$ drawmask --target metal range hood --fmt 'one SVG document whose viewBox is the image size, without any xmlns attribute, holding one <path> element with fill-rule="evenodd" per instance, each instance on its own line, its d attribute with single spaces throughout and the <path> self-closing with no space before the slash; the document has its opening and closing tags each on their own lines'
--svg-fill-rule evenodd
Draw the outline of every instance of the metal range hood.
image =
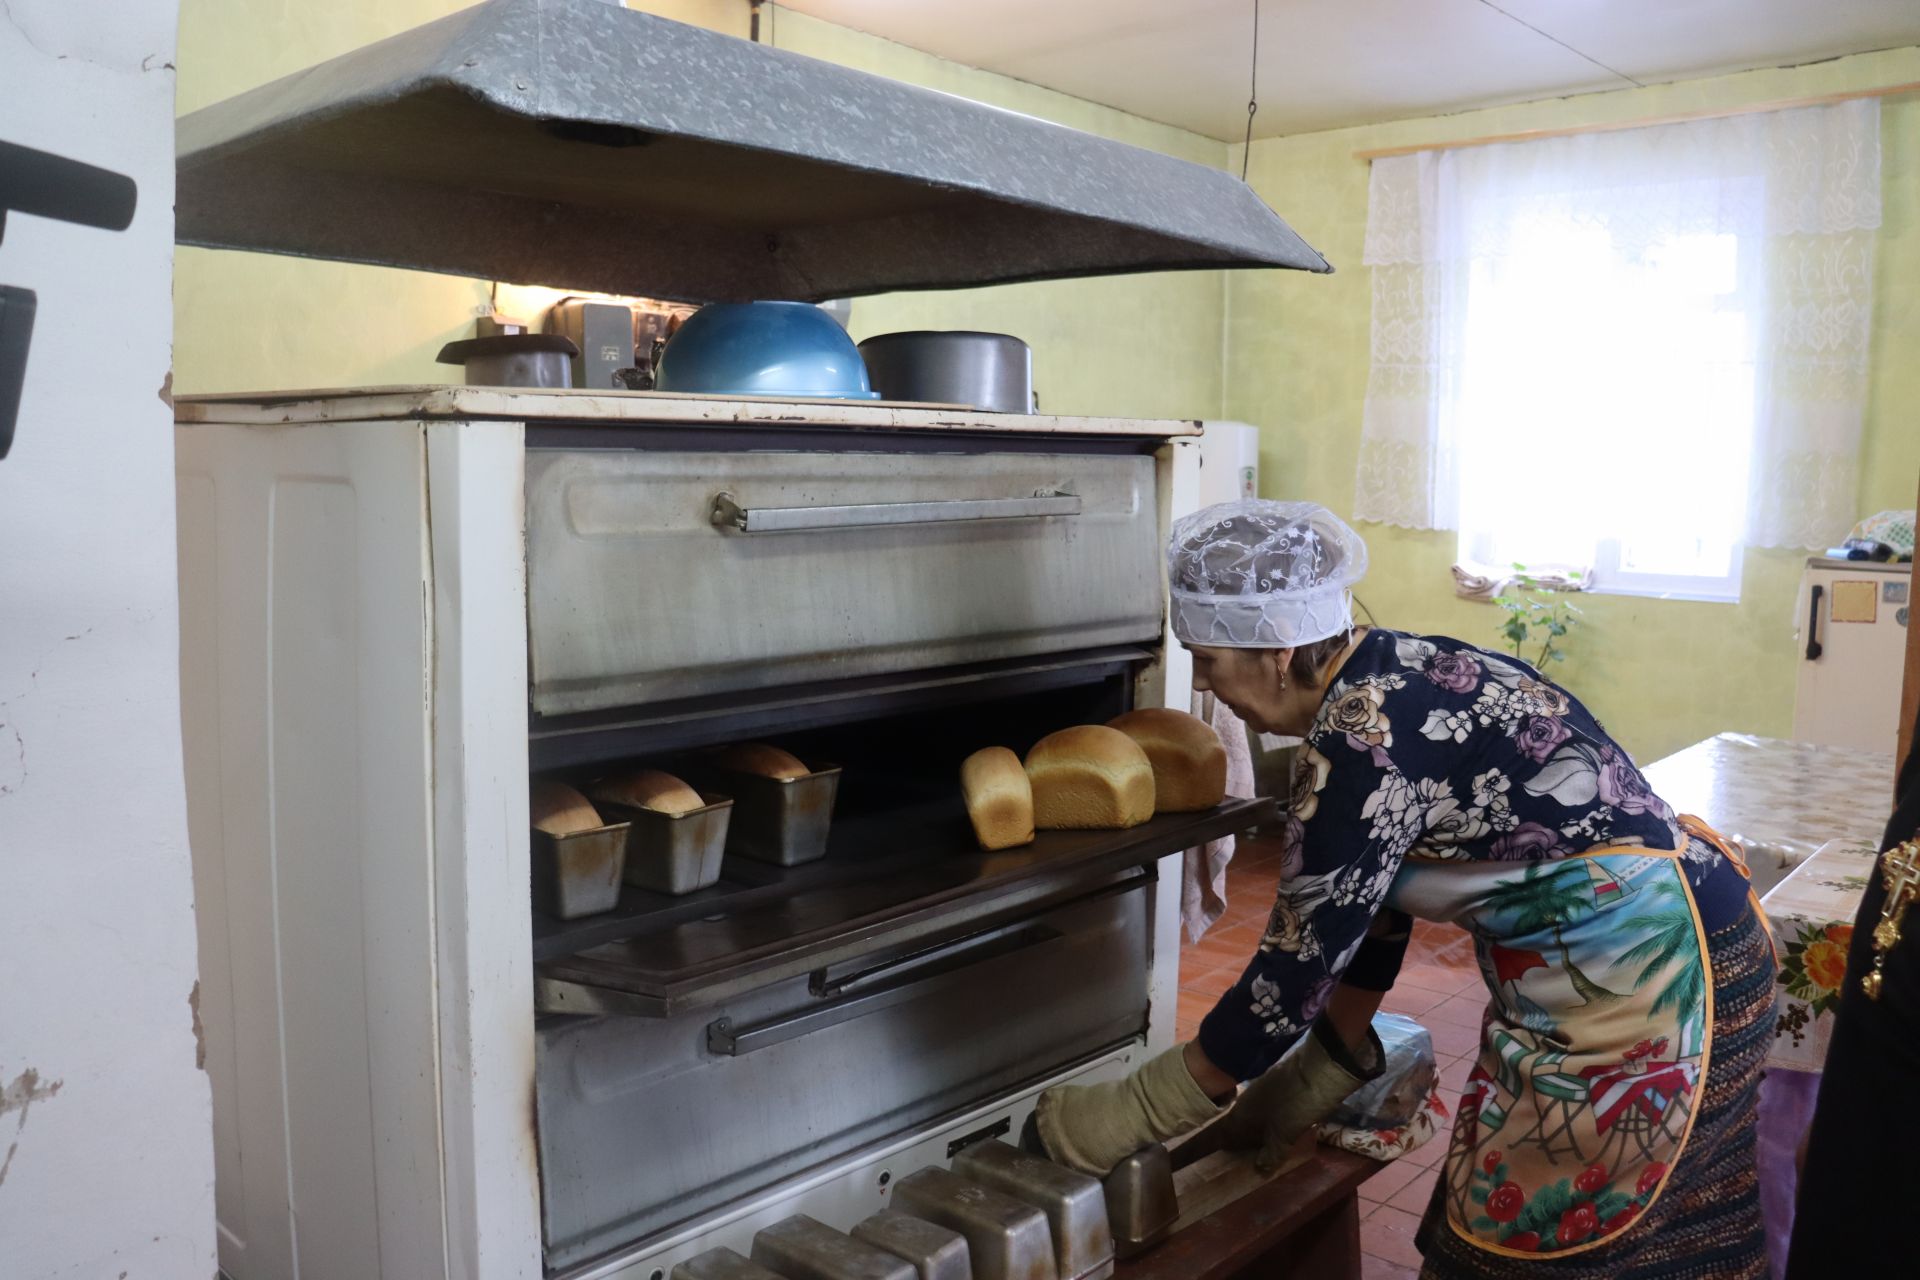
<svg viewBox="0 0 1920 1280">
<path fill-rule="evenodd" d="M 1327 262 L 1231 174 L 1020 115 L 592 0 L 492 0 L 187 115 L 178 124 L 177 236 L 182 243 L 388 265 L 492 279 L 694 301 L 781 299 L 812 301 L 880 292 L 1171 269 L 1281 267 L 1328 272 Z"/>
</svg>

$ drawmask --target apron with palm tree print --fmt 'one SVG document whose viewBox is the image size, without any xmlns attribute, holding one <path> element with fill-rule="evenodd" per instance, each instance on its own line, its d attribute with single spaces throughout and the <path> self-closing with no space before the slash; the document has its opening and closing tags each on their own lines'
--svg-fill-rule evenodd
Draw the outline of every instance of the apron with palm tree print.
<svg viewBox="0 0 1920 1280">
<path fill-rule="evenodd" d="M 1475 863 L 1406 860 L 1387 896 L 1388 905 L 1421 918 L 1456 922 L 1471 932 L 1491 999 L 1483 1026 L 1481 1048 L 1461 1103 L 1446 1163 L 1444 1194 L 1454 1231 L 1493 1251 L 1513 1255 L 1579 1252 L 1632 1224 L 1659 1194 L 1685 1143 L 1708 1067 L 1713 1009 L 1705 935 L 1681 861 L 1696 844 L 1726 850 L 1718 836 L 1692 819 L 1681 819 L 1689 841 L 1676 851 L 1612 845 L 1555 861 Z"/>
</svg>

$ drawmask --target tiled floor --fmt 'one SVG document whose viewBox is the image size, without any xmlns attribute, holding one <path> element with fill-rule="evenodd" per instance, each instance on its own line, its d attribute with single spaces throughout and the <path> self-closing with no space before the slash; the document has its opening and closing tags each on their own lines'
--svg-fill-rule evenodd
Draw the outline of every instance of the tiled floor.
<svg viewBox="0 0 1920 1280">
<path fill-rule="evenodd" d="M 1441 1091 L 1450 1108 L 1462 1089 L 1478 1047 L 1480 1018 L 1486 997 L 1469 938 L 1462 930 L 1416 922 L 1413 939 L 1396 985 L 1383 1000 L 1382 1009 L 1411 1016 L 1427 1028 L 1433 1040 L 1440 1073 Z M 1202 1018 L 1239 977 L 1259 941 L 1278 883 L 1278 848 L 1271 840 L 1244 840 L 1228 872 L 1228 912 L 1201 942 L 1182 948 L 1178 1036 L 1190 1039 Z M 1365 1280 L 1402 1280 L 1417 1276 L 1421 1259 L 1412 1242 L 1446 1148 L 1445 1134 L 1383 1169 L 1360 1187 Z"/>
</svg>

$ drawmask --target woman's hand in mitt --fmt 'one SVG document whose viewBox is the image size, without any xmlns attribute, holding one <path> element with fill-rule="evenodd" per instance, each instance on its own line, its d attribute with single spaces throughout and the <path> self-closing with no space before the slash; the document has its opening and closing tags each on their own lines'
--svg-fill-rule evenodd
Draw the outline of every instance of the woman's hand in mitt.
<svg viewBox="0 0 1920 1280">
<path fill-rule="evenodd" d="M 1255 1166 L 1265 1174 L 1277 1168 L 1302 1132 L 1326 1119 L 1346 1097 L 1385 1070 L 1384 1049 L 1370 1026 L 1359 1053 L 1350 1052 L 1323 1018 L 1272 1068 L 1247 1086 L 1221 1122 L 1221 1145 L 1227 1149 L 1256 1151 Z"/>
<path fill-rule="evenodd" d="M 1103 1176 L 1125 1157 L 1142 1148 L 1189 1131 L 1219 1115 L 1220 1109 L 1197 1083 L 1186 1062 L 1186 1046 L 1179 1045 L 1147 1062 L 1123 1080 L 1087 1086 L 1064 1085 L 1048 1090 L 1037 1100 L 1034 1118 L 1038 1136 L 1046 1154 L 1057 1163 L 1094 1176 Z"/>
</svg>

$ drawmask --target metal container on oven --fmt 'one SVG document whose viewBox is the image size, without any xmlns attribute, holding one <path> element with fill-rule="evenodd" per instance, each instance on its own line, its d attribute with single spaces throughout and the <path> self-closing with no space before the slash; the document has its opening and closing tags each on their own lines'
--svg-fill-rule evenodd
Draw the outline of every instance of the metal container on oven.
<svg viewBox="0 0 1920 1280">
<path fill-rule="evenodd" d="M 967 1239 L 975 1280 L 1060 1280 L 1046 1214 L 1026 1202 L 937 1167 L 929 1167 L 902 1179 L 894 1188 L 893 1203 L 903 1211 L 958 1232 Z"/>
<path fill-rule="evenodd" d="M 910 1262 L 920 1280 L 972 1280 L 969 1247 L 964 1237 L 951 1230 L 891 1209 L 884 1209 L 855 1225 L 850 1233 L 854 1238 L 873 1245 Z"/>
<path fill-rule="evenodd" d="M 842 770 L 838 765 L 822 763 L 800 778 L 782 779 L 726 769 L 704 761 L 689 765 L 686 771 L 708 779 L 734 797 L 735 809 L 727 837 L 727 852 L 777 866 L 796 866 L 824 857 Z"/>
<path fill-rule="evenodd" d="M 751 1259 L 792 1280 L 920 1280 L 915 1266 L 899 1256 L 840 1232 L 804 1214 L 793 1216 L 760 1231 L 754 1238 Z"/>
<path fill-rule="evenodd" d="M 1115 1252 L 1102 1185 L 1097 1179 L 994 1139 L 968 1146 L 953 1158 L 952 1172 L 1044 1211 L 1050 1228 L 1060 1280 L 1103 1280 L 1114 1273 Z"/>
<path fill-rule="evenodd" d="M 572 920 L 612 910 L 616 906 L 627 860 L 629 825 L 623 821 L 593 829 L 559 836 L 535 829 L 531 833 L 532 884 L 535 904 L 542 912 L 561 920 Z"/>
<path fill-rule="evenodd" d="M 627 884 L 669 895 L 683 895 L 714 885 L 721 873 L 734 801 L 729 796 L 702 791 L 704 806 L 677 816 L 592 797 L 601 810 L 629 824 L 624 877 Z"/>
<path fill-rule="evenodd" d="M 722 1247 L 708 1251 L 676 1266 L 671 1273 L 671 1280 L 782 1280 L 786 1279 L 730 1249 Z"/>
</svg>

